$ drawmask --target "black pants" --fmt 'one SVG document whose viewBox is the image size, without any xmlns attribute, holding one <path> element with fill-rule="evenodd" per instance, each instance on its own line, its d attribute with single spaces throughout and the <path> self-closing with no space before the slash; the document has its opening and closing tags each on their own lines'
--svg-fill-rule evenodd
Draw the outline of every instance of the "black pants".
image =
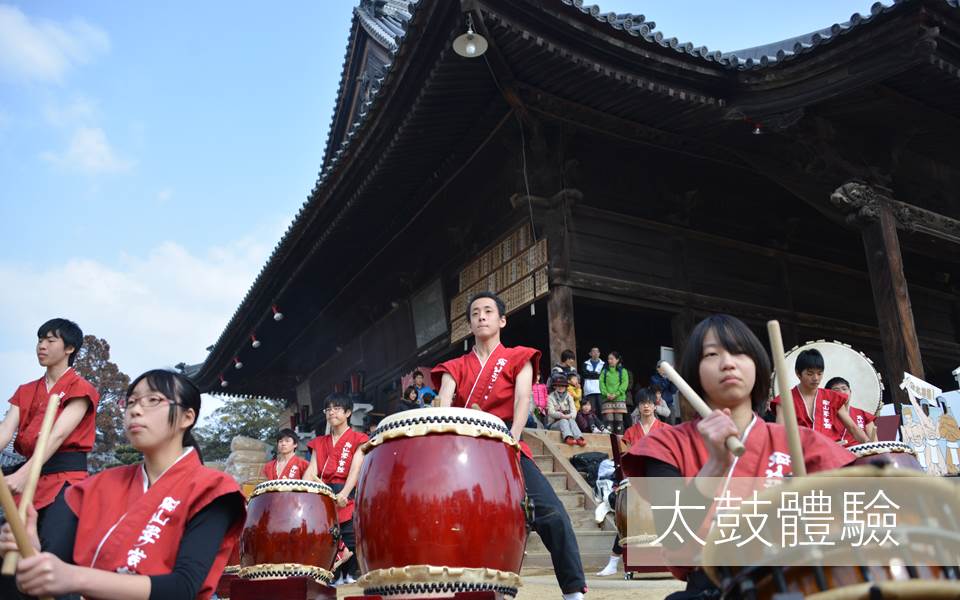
<svg viewBox="0 0 960 600">
<path fill-rule="evenodd" d="M 557 579 L 563 593 L 583 592 L 586 586 L 579 550 L 571 522 L 561 502 L 550 484 L 533 461 L 523 454 L 520 461 L 528 497 L 533 501 L 534 507 L 533 529 L 539 535 L 550 554 Z"/>
<path fill-rule="evenodd" d="M 349 575 L 355 579 L 359 577 L 358 570 L 358 564 L 356 554 L 355 533 L 352 519 L 339 524 L 341 536 L 344 543 L 349 550 L 354 553 L 348 560 L 338 567 L 334 574 L 335 579 L 347 575 Z"/>
<path fill-rule="evenodd" d="M 347 574 L 356 579 L 358 576 L 358 562 L 356 556 L 356 552 L 355 533 L 352 519 L 342 523 L 339 523 L 340 533 L 345 546 L 353 553 L 353 556 L 337 568 L 334 574 L 335 580 L 340 577 Z M 343 484 L 330 484 L 331 489 L 335 494 L 340 492 L 344 486 Z M 355 487 L 350 496 L 351 500 L 355 495 Z"/>
</svg>

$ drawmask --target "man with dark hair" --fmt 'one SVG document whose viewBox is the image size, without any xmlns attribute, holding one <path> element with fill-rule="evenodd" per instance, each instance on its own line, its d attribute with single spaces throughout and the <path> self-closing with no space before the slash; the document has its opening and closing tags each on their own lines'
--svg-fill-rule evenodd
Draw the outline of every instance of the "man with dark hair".
<svg viewBox="0 0 960 600">
<path fill-rule="evenodd" d="M 420 407 L 422 407 L 424 403 L 424 394 L 430 394 L 436 397 L 436 391 L 424 383 L 424 375 L 422 371 L 416 370 L 414 373 L 414 386 L 417 390 L 417 401 Z"/>
<path fill-rule="evenodd" d="M 606 362 L 600 359 L 600 349 L 597 347 L 592 347 L 589 354 L 590 358 L 584 362 L 583 381 L 583 394 L 582 403 L 587 402 L 593 404 L 593 415 L 600 415 L 602 407 L 602 398 L 599 380 L 600 374 Z"/>
<path fill-rule="evenodd" d="M 566 349 L 561 352 L 560 362 L 553 366 L 551 370 L 551 375 L 562 374 L 565 378 L 569 378 L 572 375 L 576 375 L 579 377 L 576 367 L 576 356 L 573 350 Z"/>
<path fill-rule="evenodd" d="M 440 364 L 432 372 L 433 383 L 441 389 L 438 396 L 441 407 L 453 406 L 479 409 L 501 418 L 506 424 L 515 440 L 519 440 L 529 413 L 533 381 L 539 366 L 540 352 L 530 348 L 520 347 L 506 348 L 500 342 L 501 331 L 506 325 L 505 306 L 502 300 L 491 292 L 481 292 L 470 298 L 466 313 L 475 342 L 472 351 L 460 357 Z M 520 462 L 527 494 L 534 506 L 533 526 L 551 555 L 556 576 L 565 600 L 582 600 L 586 587 L 577 542 L 569 517 L 552 487 L 537 467 L 527 446 L 522 441 Z"/>
<path fill-rule="evenodd" d="M 864 431 L 857 426 L 850 414 L 848 405 L 849 397 L 845 394 L 819 387 L 824 372 L 825 364 L 822 354 L 817 349 L 807 349 L 798 354 L 794 370 L 800 382 L 791 389 L 798 425 L 810 428 L 823 434 L 832 440 L 838 442 L 844 437 L 844 433 L 849 432 L 860 444 L 870 441 Z M 777 423 L 783 424 L 783 411 L 778 409 L 781 400 L 778 395 L 771 402 L 771 408 L 775 407 Z"/>
<path fill-rule="evenodd" d="M 269 480 L 281 479 L 301 479 L 308 468 L 309 464 L 306 460 L 296 455 L 296 451 L 299 444 L 299 437 L 295 431 L 288 428 L 280 429 L 277 439 L 277 455 L 275 459 L 265 464 L 262 470 L 262 475 Z"/>
<path fill-rule="evenodd" d="M 43 462 L 43 471 L 37 485 L 33 503 L 39 514 L 38 523 L 41 540 L 48 539 L 44 517 L 48 506 L 71 485 L 87 477 L 87 453 L 91 451 L 95 440 L 95 418 L 99 393 L 92 385 L 77 374 L 72 367 L 83 341 L 83 332 L 74 322 L 58 318 L 46 322 L 38 328 L 36 351 L 39 364 L 46 369 L 43 377 L 20 386 L 9 401 L 10 408 L 0 426 L 0 448 L 5 447 L 16 432 L 15 451 L 29 459 L 6 479 L 14 494 L 22 493 L 32 463 L 38 460 Z M 56 417 L 43 457 L 34 454 L 45 411 L 51 395 L 59 398 Z"/>
<path fill-rule="evenodd" d="M 364 456 L 361 446 L 368 441 L 368 435 L 353 430 L 349 424 L 353 408 L 352 399 L 345 394 L 333 393 L 326 398 L 324 411 L 331 434 L 319 436 L 308 444 L 312 454 L 304 479 L 314 481 L 318 480 L 329 485 L 336 494 L 339 526 L 343 541 L 351 553 L 355 553 L 355 540 L 353 522 L 354 501 L 352 495 L 358 479 Z M 353 583 L 357 576 L 357 560 L 352 556 L 337 569 L 338 583 Z"/>
</svg>

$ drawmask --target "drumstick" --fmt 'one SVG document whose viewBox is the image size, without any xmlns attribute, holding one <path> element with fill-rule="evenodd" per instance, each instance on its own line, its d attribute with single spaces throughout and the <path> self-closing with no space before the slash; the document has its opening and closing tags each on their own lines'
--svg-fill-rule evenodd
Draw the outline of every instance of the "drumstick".
<svg viewBox="0 0 960 600">
<path fill-rule="evenodd" d="M 20 518 L 15 501 L 3 475 L 0 470 L 0 507 L 2 507 L 15 539 L 21 555 L 28 558 L 37 554 L 30 541 L 24 525 L 24 520 Z M 40 600 L 54 600 L 49 596 L 42 596 Z"/>
<path fill-rule="evenodd" d="M 670 363 L 662 360 L 659 364 L 663 369 L 667 377 L 678 389 L 696 411 L 704 418 L 708 417 L 713 412 L 706 403 L 678 373 L 674 369 Z M 745 450 L 744 446 L 737 436 L 731 435 L 725 441 L 726 447 L 737 457 L 741 456 Z"/>
<path fill-rule="evenodd" d="M 767 323 L 768 334 L 770 339 L 775 371 L 779 389 L 780 403 L 780 408 L 784 413 L 784 424 L 787 435 L 793 474 L 797 476 L 806 476 L 806 471 L 804 457 L 799 435 L 799 430 L 793 398 L 787 379 L 788 371 L 779 321 L 773 320 Z"/>
<path fill-rule="evenodd" d="M 19 513 L 21 520 L 26 520 L 26 508 L 32 504 L 43 464 L 43 459 L 54 422 L 59 403 L 65 394 L 61 392 L 50 396 L 41 426 L 30 469 L 21 497 L 19 507 Z M 9 552 L 4 557 L 0 571 L 3 575 L 12 576 L 16 571 L 16 565 L 20 555 L 16 552 Z"/>
</svg>

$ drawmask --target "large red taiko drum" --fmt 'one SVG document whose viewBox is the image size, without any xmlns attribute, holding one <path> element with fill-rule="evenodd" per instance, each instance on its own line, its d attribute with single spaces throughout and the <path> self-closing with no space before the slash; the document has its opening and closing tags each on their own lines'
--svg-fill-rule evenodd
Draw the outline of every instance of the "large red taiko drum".
<svg viewBox="0 0 960 600">
<path fill-rule="evenodd" d="M 458 408 L 428 408 L 401 412 L 383 420 L 369 442 L 363 448 L 365 455 L 358 485 L 355 513 L 357 553 L 363 575 L 359 582 L 367 594 L 397 597 L 488 590 L 515 595 L 526 541 L 526 498 L 519 460 L 519 448 L 501 419 L 477 410 Z"/>
<path fill-rule="evenodd" d="M 847 447 L 848 450 L 857 456 L 852 466 L 875 465 L 895 469 L 909 469 L 919 471 L 924 471 L 912 447 L 904 443 L 892 441 L 881 441 L 879 442 L 864 443 Z"/>
<path fill-rule="evenodd" d="M 240 577 L 247 579 L 269 579 L 302 576 L 311 577 L 320 583 L 329 583 L 332 578 L 330 571 L 333 565 L 339 540 L 339 529 L 334 494 L 326 484 L 299 480 L 281 479 L 258 484 L 249 497 L 246 522 L 240 536 Z"/>
</svg>

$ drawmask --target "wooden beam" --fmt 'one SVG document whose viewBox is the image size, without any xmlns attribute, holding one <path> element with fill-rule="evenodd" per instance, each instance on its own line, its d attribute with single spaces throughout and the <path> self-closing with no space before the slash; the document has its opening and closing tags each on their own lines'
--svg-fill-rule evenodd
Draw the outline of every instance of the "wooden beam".
<svg viewBox="0 0 960 600">
<path fill-rule="evenodd" d="M 889 190 L 853 181 L 840 186 L 829 198 L 829 202 L 835 210 L 843 214 L 847 222 L 855 226 L 878 221 L 882 212 L 886 212 L 892 227 L 914 233 L 924 234 L 960 246 L 960 220 L 955 219 L 894 199 Z M 880 210 L 883 205 L 886 209 Z"/>
<path fill-rule="evenodd" d="M 863 226 L 862 234 L 886 365 L 886 374 L 893 396 L 901 402 L 907 401 L 906 393 L 897 388 L 905 372 L 923 378 L 924 372 L 916 329 L 914 322 L 908 287 L 904 272 L 895 218 L 890 204 L 878 196 L 874 203 L 877 218 Z"/>
</svg>

